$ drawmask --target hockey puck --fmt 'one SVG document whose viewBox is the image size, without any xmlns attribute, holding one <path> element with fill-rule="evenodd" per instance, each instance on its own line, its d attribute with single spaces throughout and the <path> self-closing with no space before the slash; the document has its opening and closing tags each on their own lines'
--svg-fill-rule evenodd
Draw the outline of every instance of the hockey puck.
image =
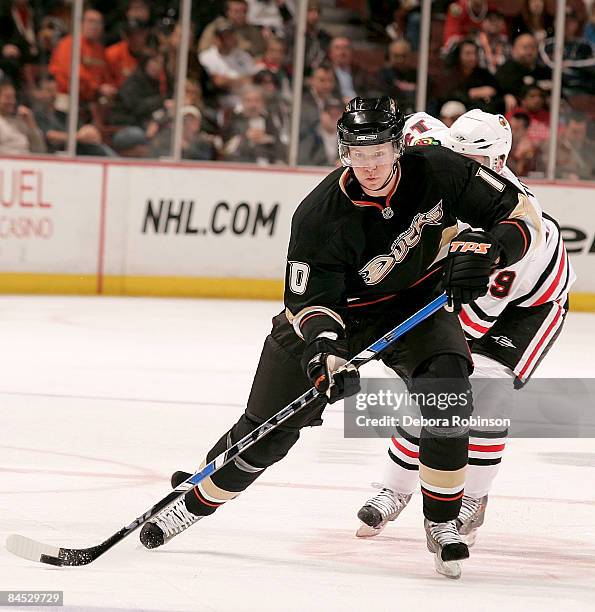
<svg viewBox="0 0 595 612">
<path fill-rule="evenodd" d="M 64 564 L 63 560 L 57 557 L 56 557 L 49 555 L 42 554 L 40 557 L 40 562 L 56 566 L 63 566 Z"/>
</svg>

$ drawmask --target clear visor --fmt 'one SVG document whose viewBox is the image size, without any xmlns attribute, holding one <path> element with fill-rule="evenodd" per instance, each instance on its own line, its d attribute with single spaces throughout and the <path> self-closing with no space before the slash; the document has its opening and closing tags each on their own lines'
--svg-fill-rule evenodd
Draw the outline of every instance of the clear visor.
<svg viewBox="0 0 595 612">
<path fill-rule="evenodd" d="M 384 144 L 364 146 L 358 146 L 339 144 L 339 153 L 341 162 L 344 166 L 353 167 L 374 167 L 394 164 L 398 158 L 398 154 L 394 142 L 382 143 Z"/>
</svg>

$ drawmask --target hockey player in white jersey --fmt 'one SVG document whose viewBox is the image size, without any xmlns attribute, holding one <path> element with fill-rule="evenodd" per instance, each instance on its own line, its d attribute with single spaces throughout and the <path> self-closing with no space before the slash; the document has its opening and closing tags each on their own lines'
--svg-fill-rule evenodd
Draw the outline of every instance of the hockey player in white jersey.
<svg viewBox="0 0 595 612">
<path fill-rule="evenodd" d="M 507 387 L 510 394 L 524 385 L 559 335 L 568 309 L 568 291 L 575 279 L 557 224 L 548 214 L 543 214 L 545 233 L 535 250 L 514 265 L 494 273 L 491 278 L 488 293 L 470 305 L 463 305 L 458 316 L 470 343 L 475 368 L 473 378 L 510 378 L 512 383 Z M 441 122 L 425 113 L 416 113 L 408 118 L 405 128 L 405 143 L 409 146 L 445 146 L 463 155 L 471 157 L 523 190 L 537 210 L 541 210 L 534 195 L 505 165 L 512 143 L 511 127 L 503 116 L 472 110 L 460 117 L 449 129 Z M 362 523 L 356 533 L 357 537 L 370 537 L 379 534 L 387 523 L 396 519 L 409 502 L 418 482 L 417 472 L 419 439 L 400 428 L 390 440 L 387 462 L 379 493 L 367 501 L 357 514 Z M 469 545 L 474 544 L 477 528 L 483 523 L 488 494 L 501 462 L 508 431 L 472 430 L 470 434 L 469 457 L 463 500 L 456 526 Z M 506 398 L 500 394 L 496 397 L 476 397 L 476 405 L 487 402 L 506 404 Z M 497 414 L 497 406 L 489 406 L 490 414 Z M 495 180 L 486 171 L 486 180 Z"/>
</svg>

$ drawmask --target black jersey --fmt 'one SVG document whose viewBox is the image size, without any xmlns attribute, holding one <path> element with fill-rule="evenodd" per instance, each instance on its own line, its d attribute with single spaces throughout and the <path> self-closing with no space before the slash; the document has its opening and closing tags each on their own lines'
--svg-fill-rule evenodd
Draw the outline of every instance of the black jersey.
<svg viewBox="0 0 595 612">
<path fill-rule="evenodd" d="M 300 204 L 293 216 L 285 283 L 285 303 L 287 315 L 299 335 L 307 338 L 326 330 L 340 330 L 343 326 L 342 313 L 346 307 L 357 305 L 361 307 L 390 299 L 424 283 L 434 288 L 440 276 L 440 262 L 457 230 L 457 218 L 473 226 L 491 230 L 503 246 L 503 253 L 508 266 L 522 258 L 541 229 L 541 217 L 532 207 L 526 196 L 513 185 L 479 164 L 442 147 L 411 147 L 401 156 L 398 182 L 392 192 L 380 199 L 365 195 L 350 169 L 340 168 L 330 173 Z"/>
</svg>

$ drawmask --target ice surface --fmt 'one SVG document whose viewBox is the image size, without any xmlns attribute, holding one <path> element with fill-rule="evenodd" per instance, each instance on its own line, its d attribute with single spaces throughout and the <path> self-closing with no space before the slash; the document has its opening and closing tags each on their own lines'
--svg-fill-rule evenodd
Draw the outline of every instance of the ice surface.
<svg viewBox="0 0 595 612">
<path fill-rule="evenodd" d="M 144 551 L 134 534 L 88 567 L 59 569 L 16 558 L 0 547 L 0 589 L 64 589 L 65 610 L 325 610 L 374 612 L 388 610 L 482 611 L 487 610 L 595 610 L 595 440 L 511 440 L 488 507 L 486 522 L 458 583 L 435 575 L 423 532 L 420 495 L 415 495 L 410 507 L 376 539 L 355 539 L 356 513 L 371 491 L 368 483 L 381 477 L 386 441 L 343 439 L 341 406 L 329 406 L 324 427 L 307 430 L 286 459 L 269 470 L 250 490 L 158 551 Z M 57 546 L 85 547 L 96 544 L 133 519 L 167 492 L 169 476 L 175 469 L 196 467 L 211 444 L 236 420 L 242 410 L 270 319 L 281 307 L 273 302 L 83 298 L 1 297 L 0 302 L 0 412 L 0 541 L 15 532 Z M 540 375 L 594 378 L 595 315 L 571 314 L 558 344 L 540 368 Z"/>
</svg>

